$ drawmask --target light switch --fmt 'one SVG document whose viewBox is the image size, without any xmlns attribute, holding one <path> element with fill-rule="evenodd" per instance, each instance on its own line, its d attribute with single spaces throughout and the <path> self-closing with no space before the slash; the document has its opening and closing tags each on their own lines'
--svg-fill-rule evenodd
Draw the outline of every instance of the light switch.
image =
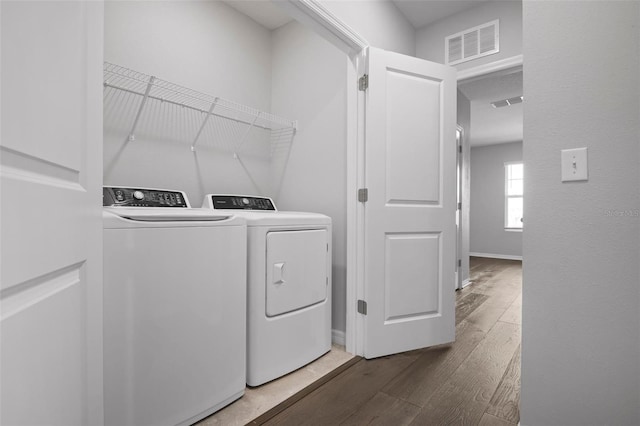
<svg viewBox="0 0 640 426">
<path fill-rule="evenodd" d="M 573 181 L 584 181 L 588 180 L 588 172 L 587 147 L 581 148 L 561 150 L 561 166 L 562 182 Z"/>
</svg>

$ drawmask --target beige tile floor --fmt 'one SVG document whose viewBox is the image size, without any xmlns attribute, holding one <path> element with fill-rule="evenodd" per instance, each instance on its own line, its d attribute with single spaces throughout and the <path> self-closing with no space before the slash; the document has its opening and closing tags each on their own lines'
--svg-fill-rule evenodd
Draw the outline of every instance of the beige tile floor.
<svg viewBox="0 0 640 426">
<path fill-rule="evenodd" d="M 333 345 L 331 351 L 315 361 L 281 378 L 254 388 L 246 388 L 244 396 L 221 410 L 195 424 L 197 426 L 212 426 L 216 425 L 233 426 L 245 425 L 251 421 L 333 370 L 351 359 L 353 355 L 346 352 L 343 346 Z"/>
</svg>

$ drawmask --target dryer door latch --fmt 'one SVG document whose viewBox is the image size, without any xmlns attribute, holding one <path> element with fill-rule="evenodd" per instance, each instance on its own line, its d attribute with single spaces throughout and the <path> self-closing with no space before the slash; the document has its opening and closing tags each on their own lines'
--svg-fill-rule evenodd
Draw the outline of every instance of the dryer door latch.
<svg viewBox="0 0 640 426">
<path fill-rule="evenodd" d="M 273 266 L 273 283 L 277 285 L 280 285 L 285 283 L 284 276 L 284 268 L 285 264 L 284 262 L 282 263 L 275 263 Z"/>
</svg>

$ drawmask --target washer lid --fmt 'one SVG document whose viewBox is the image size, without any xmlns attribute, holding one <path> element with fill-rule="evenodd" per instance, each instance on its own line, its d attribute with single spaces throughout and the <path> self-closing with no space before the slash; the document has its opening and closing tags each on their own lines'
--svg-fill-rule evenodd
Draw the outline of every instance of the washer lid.
<svg viewBox="0 0 640 426">
<path fill-rule="evenodd" d="M 104 211 L 126 219 L 135 221 L 152 222 L 199 221 L 218 221 L 227 219 L 232 216 L 229 214 L 214 214 L 210 210 L 200 209 L 195 209 L 173 210 L 154 208 L 131 208 L 105 207 Z"/>
<path fill-rule="evenodd" d="M 207 209 L 196 209 L 192 208 L 182 209 L 146 208 L 114 207 L 103 207 L 103 222 L 104 228 L 115 228 L 150 227 L 165 227 L 170 225 L 177 226 L 214 226 L 237 225 L 245 225 L 245 220 L 230 214 L 220 213 Z"/>
</svg>

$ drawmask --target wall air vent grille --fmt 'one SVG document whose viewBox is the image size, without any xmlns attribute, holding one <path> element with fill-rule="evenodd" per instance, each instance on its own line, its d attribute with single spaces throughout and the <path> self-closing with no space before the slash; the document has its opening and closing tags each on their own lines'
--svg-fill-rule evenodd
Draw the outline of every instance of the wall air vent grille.
<svg viewBox="0 0 640 426">
<path fill-rule="evenodd" d="M 499 52 L 499 20 L 495 20 L 463 31 L 449 36 L 445 38 L 445 50 L 446 64 L 453 65 L 493 54 Z"/>
</svg>

